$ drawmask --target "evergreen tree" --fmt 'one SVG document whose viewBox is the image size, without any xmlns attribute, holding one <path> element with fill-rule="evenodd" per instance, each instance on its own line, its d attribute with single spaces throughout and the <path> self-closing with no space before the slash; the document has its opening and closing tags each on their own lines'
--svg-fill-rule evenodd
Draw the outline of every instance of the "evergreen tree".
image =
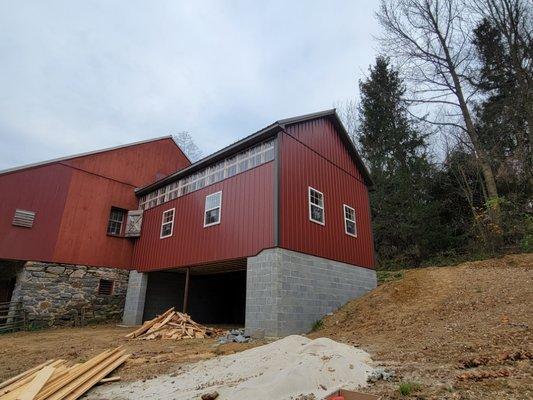
<svg viewBox="0 0 533 400">
<path fill-rule="evenodd" d="M 385 260 L 393 260 L 397 263 L 406 264 L 419 263 L 444 243 L 438 238 L 448 231 L 441 224 L 439 218 L 439 203 L 432 200 L 430 187 L 433 170 L 428 160 L 427 153 L 426 135 L 422 134 L 408 115 L 406 102 L 402 99 L 405 89 L 397 71 L 390 66 L 389 60 L 383 57 L 378 57 L 374 66 L 370 68 L 369 77 L 360 83 L 361 100 L 359 110 L 359 139 L 363 157 L 366 161 L 375 184 L 374 190 L 370 192 L 375 242 L 377 253 L 382 266 Z"/>
</svg>

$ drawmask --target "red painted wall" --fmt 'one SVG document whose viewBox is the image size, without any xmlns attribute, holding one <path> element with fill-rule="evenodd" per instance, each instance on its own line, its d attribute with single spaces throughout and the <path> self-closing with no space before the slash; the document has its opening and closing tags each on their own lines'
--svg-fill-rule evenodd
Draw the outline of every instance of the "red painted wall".
<svg viewBox="0 0 533 400">
<path fill-rule="evenodd" d="M 133 250 L 133 240 L 121 237 L 115 237 L 107 235 L 107 228 L 111 207 L 116 207 L 128 210 L 137 209 L 137 200 L 133 192 L 134 187 L 74 169 L 58 234 L 57 242 L 52 259 L 57 262 L 128 268 L 131 266 L 131 258 Z"/>
<path fill-rule="evenodd" d="M 178 198 L 144 212 L 142 234 L 135 246 L 133 261 L 133 267 L 142 271 L 170 268 L 207 263 L 214 261 L 234 259 L 255 255 L 263 249 L 273 247 L 273 161 L 200 190 Z M 203 228 L 205 196 L 222 190 L 221 224 Z M 168 238 L 160 239 L 162 212 L 175 207 L 175 221 L 173 235 Z"/>
<path fill-rule="evenodd" d="M 0 175 L 0 241 L 0 258 L 45 261 L 51 260 L 52 258 L 70 182 L 73 169 L 57 164 L 52 164 L 15 173 Z M 33 228 L 12 226 L 12 219 L 17 208 L 36 212 Z"/>
<path fill-rule="evenodd" d="M 158 173 L 168 174 L 190 165 L 189 161 L 170 138 L 153 141 L 52 163 L 41 166 L 0 174 L 0 258 L 130 268 L 133 251 L 133 243 L 131 239 L 110 236 L 106 233 L 111 206 L 127 209 L 137 209 L 138 202 L 133 189 L 154 181 Z M 11 223 L 16 207 L 37 212 L 34 226 L 30 228 L 14 227 Z"/>
<path fill-rule="evenodd" d="M 326 119 L 319 119 L 296 125 L 289 126 L 281 136 L 280 149 L 281 153 L 280 208 L 280 246 L 292 250 L 369 268 L 374 268 L 374 254 L 368 193 L 360 173 L 352 162 L 348 152 L 335 132 L 332 123 Z M 308 207 L 308 186 L 310 186 L 324 193 L 325 219 L 325 227 L 310 221 Z M 358 238 L 345 234 L 343 214 L 343 203 L 356 209 Z"/>
<path fill-rule="evenodd" d="M 102 175 L 138 187 L 144 186 L 157 180 L 157 174 L 165 176 L 184 168 L 191 163 L 171 138 L 164 138 L 159 140 L 143 143 L 114 150 L 71 159 L 64 161 L 64 163 L 91 173 Z"/>
</svg>

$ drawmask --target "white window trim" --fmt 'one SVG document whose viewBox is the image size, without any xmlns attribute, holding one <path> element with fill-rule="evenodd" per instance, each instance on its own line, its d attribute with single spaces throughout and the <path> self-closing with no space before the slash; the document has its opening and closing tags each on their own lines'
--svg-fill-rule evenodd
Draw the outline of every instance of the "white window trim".
<svg viewBox="0 0 533 400">
<path fill-rule="evenodd" d="M 218 192 L 213 193 L 206 196 L 205 199 L 204 207 L 203 220 L 204 225 L 203 226 L 204 228 L 220 224 L 221 222 L 222 197 L 222 191 L 218 191 Z M 218 207 L 219 211 L 219 217 L 217 222 L 215 222 L 207 224 L 205 223 L 206 219 L 206 216 L 207 212 L 217 209 Z M 216 195 L 220 194 L 220 203 L 218 206 L 207 209 L 206 207 L 207 201 L 208 198 Z"/>
<path fill-rule="evenodd" d="M 173 234 L 173 229 L 175 218 L 175 208 L 171 208 L 173 209 L 170 209 L 163 211 L 162 216 L 162 220 L 160 230 L 160 239 L 171 237 Z M 171 227 L 170 234 L 163 236 L 163 226 L 166 224 L 171 224 Z M 170 211 L 172 211 L 172 221 L 168 222 L 165 223 L 164 220 L 165 214 Z"/>
<path fill-rule="evenodd" d="M 343 204 L 343 214 L 345 230 L 345 233 L 350 236 L 358 238 L 357 237 L 357 217 L 356 212 L 354 208 L 345 204 Z M 354 224 L 355 230 L 355 234 L 349 233 L 347 229 L 347 221 L 353 222 Z M 354 216 L 354 220 L 353 221 L 346 218 L 346 210 L 347 208 L 353 211 Z"/>
<path fill-rule="evenodd" d="M 318 190 L 314 188 L 309 186 L 308 189 L 308 204 L 309 220 L 320 225 L 325 226 L 325 198 L 323 193 Z M 312 190 L 318 193 L 322 196 L 322 201 L 323 205 L 321 206 L 311 203 L 311 190 Z M 314 206 L 322 209 L 323 221 L 319 221 L 312 218 L 312 205 Z"/>
</svg>

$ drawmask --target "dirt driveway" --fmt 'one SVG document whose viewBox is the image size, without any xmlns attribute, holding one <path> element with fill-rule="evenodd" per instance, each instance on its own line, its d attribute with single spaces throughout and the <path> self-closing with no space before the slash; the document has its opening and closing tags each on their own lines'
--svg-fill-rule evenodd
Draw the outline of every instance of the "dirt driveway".
<svg viewBox="0 0 533 400">
<path fill-rule="evenodd" d="M 124 339 L 124 335 L 130 332 L 132 328 L 122 328 L 110 324 L 79 328 L 66 328 L 54 329 L 32 332 L 22 332 L 0 335 L 0 382 L 43 362 L 53 358 L 62 358 L 72 362 L 82 362 L 106 349 L 123 345 L 132 356 L 116 373 L 125 381 L 151 378 L 157 375 L 174 371 L 179 364 L 203 360 L 222 354 L 229 354 L 259 345 L 259 341 L 253 344 L 231 344 L 219 345 L 215 339 L 191 339 L 178 341 L 166 340 L 153 340 L 149 341 L 129 340 Z"/>
</svg>

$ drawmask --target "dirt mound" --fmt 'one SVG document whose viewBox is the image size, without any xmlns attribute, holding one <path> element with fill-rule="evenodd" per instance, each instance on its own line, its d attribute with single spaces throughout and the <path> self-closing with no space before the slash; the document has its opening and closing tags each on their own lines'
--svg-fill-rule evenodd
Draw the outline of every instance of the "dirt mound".
<svg viewBox="0 0 533 400">
<path fill-rule="evenodd" d="M 523 254 L 476 262 L 470 262 L 451 267 L 442 267 L 408 270 L 401 279 L 384 284 L 362 298 L 350 302 L 324 320 L 323 329 L 310 336 L 314 337 L 325 336 L 348 343 L 359 345 L 371 353 L 374 359 L 387 361 L 407 379 L 418 380 L 429 394 L 434 394 L 439 398 L 474 398 L 492 393 L 505 396 L 500 398 L 521 398 L 525 390 L 533 391 L 532 369 L 531 360 L 510 361 L 502 355 L 532 351 L 533 305 L 533 254 Z M 501 369 L 504 364 L 509 370 L 509 375 L 501 378 L 493 378 L 474 384 L 456 379 L 463 370 L 458 369 L 462 361 L 481 357 L 502 361 L 479 367 Z M 455 390 L 459 391 L 463 397 L 453 397 Z M 390 393 L 390 388 L 384 388 L 385 393 Z"/>
</svg>

